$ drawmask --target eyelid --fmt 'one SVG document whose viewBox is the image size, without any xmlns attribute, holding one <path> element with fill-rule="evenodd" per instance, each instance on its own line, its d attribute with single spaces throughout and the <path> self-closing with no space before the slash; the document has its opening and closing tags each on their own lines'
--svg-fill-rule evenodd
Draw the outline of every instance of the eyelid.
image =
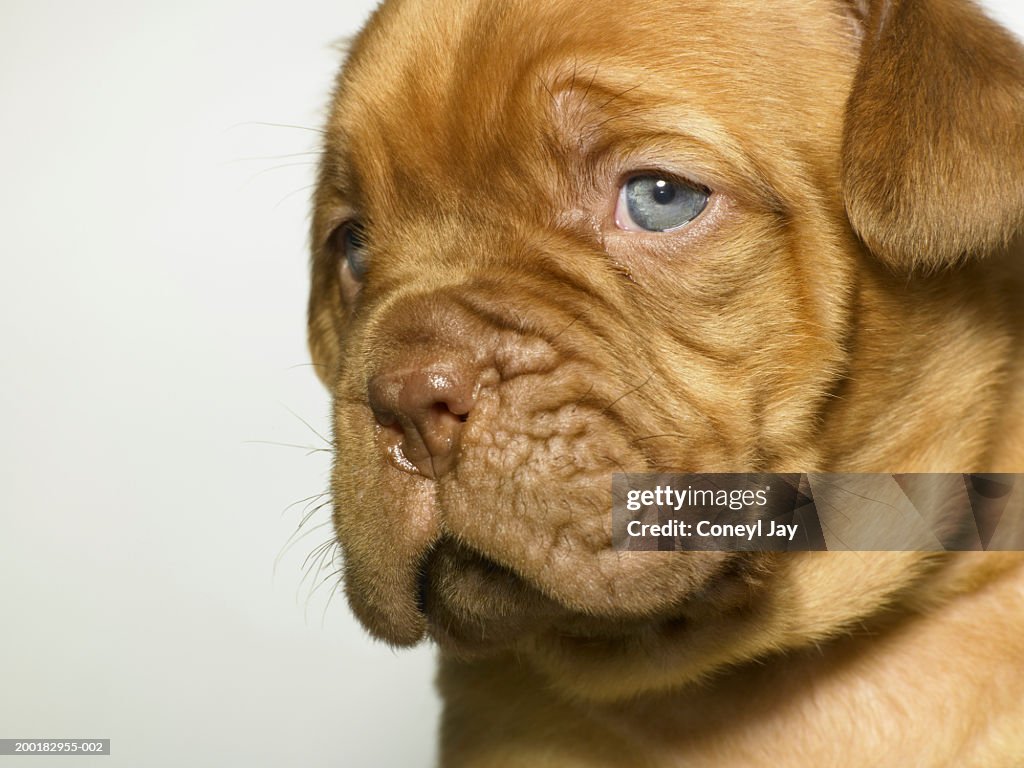
<svg viewBox="0 0 1024 768">
<path fill-rule="evenodd" d="M 620 191 L 629 180 L 642 176 L 652 176 L 675 183 L 689 186 L 702 191 L 708 195 L 709 203 L 716 193 L 715 188 L 709 185 L 691 178 L 677 171 L 667 170 L 661 167 L 640 165 L 619 173 L 616 179 L 615 186 L 616 193 L 613 205 L 613 214 Z"/>
<path fill-rule="evenodd" d="M 349 221 L 358 217 L 352 208 L 347 205 L 326 205 L 324 210 L 316 212 L 314 221 L 316 237 L 316 243 L 322 248 L 328 248 L 337 232 Z"/>
<path fill-rule="evenodd" d="M 674 183 L 689 186 L 704 191 L 710 195 L 712 191 L 709 186 L 686 176 L 680 172 L 654 166 L 650 167 L 639 166 L 620 173 L 618 177 L 619 188 L 633 178 L 648 176 L 655 177 Z"/>
<path fill-rule="evenodd" d="M 338 230 L 340 242 L 341 255 L 354 279 L 360 282 L 364 280 L 368 265 L 367 255 L 368 247 L 365 222 L 357 218 L 352 218 L 345 222 Z"/>
</svg>

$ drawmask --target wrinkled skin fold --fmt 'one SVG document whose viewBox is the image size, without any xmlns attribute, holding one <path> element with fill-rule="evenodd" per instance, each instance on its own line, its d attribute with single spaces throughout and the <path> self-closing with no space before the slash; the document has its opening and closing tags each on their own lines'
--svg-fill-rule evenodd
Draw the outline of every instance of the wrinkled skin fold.
<svg viewBox="0 0 1024 768">
<path fill-rule="evenodd" d="M 400 647 L 431 639 L 442 649 L 443 765 L 723 765 L 918 764 L 1007 765 L 1024 747 L 1005 710 L 1023 717 L 1024 681 L 1009 661 L 1024 652 L 1021 561 L 1016 554 L 834 553 L 778 554 L 623 552 L 611 548 L 611 475 L 615 472 L 1024 472 L 1024 152 L 1024 54 L 1008 35 L 964 2 L 777 2 L 613 3 L 515 2 L 392 0 L 383 4 L 353 44 L 333 96 L 314 208 L 309 347 L 333 399 L 335 528 L 344 553 L 344 584 L 351 606 L 371 634 Z M 643 172 L 709 191 L 707 205 L 687 224 L 664 232 L 626 230 L 616 202 L 623 183 Z M 930 738 L 890 698 L 892 689 L 915 687 L 920 713 L 993 712 L 979 727 Z M 977 664 L 972 676 L 937 678 L 924 668 L 952 651 Z M 794 758 L 772 762 L 762 748 L 788 739 L 787 718 L 804 728 Z M 908 733 L 900 763 L 885 736 L 894 723 Z M 836 723 L 860 722 L 861 736 Z M 983 693 L 997 679 L 1000 696 Z"/>
</svg>

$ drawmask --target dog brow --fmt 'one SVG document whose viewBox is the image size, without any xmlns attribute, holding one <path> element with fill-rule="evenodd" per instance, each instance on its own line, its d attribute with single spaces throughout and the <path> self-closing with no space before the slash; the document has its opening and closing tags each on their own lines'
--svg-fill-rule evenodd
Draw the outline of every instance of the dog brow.
<svg viewBox="0 0 1024 768">
<path fill-rule="evenodd" d="M 644 72 L 605 61 L 583 61 L 575 58 L 545 67 L 533 75 L 547 101 L 550 124 L 546 126 L 547 138 L 554 152 L 572 162 L 596 167 L 615 157 L 642 156 L 649 162 L 663 161 L 667 166 L 683 162 L 695 172 L 703 172 L 728 186 L 735 196 L 756 198 L 757 204 L 782 213 L 786 207 L 755 158 L 723 124 L 692 104 L 680 110 L 680 102 L 687 103 L 683 95 L 669 103 L 657 97 L 657 89 L 647 85 Z"/>
</svg>

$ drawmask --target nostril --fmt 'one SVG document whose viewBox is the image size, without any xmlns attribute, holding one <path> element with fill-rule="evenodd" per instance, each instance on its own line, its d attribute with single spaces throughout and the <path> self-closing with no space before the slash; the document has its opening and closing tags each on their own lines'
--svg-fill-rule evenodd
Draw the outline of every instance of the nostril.
<svg viewBox="0 0 1024 768">
<path fill-rule="evenodd" d="M 442 417 L 446 414 L 450 414 L 454 415 L 446 402 L 437 402 L 431 406 L 432 410 L 440 417 Z"/>
<path fill-rule="evenodd" d="M 402 459 L 401 467 L 436 479 L 451 469 L 458 455 L 462 425 L 467 421 L 475 399 L 475 376 L 463 366 L 451 364 L 443 366 L 435 362 L 431 366 L 402 368 L 372 377 L 368 383 L 368 401 L 376 421 L 385 431 L 383 435 L 388 452 L 400 451 Z"/>
<path fill-rule="evenodd" d="M 374 408 L 372 408 L 375 419 L 381 426 L 387 428 L 400 429 L 397 423 L 396 417 L 391 413 Z"/>
<path fill-rule="evenodd" d="M 448 428 L 457 430 L 459 424 L 467 422 L 469 416 L 468 412 L 464 413 L 460 413 L 453 410 L 449 404 L 445 402 L 437 402 L 429 408 L 429 413 L 425 415 L 426 421 L 430 422 L 433 429 L 438 430 L 442 430 Z"/>
</svg>

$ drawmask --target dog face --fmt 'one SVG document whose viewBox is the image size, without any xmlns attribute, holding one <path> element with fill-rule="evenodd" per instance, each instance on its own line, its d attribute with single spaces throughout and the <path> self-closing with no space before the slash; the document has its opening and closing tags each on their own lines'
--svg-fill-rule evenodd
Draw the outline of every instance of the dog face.
<svg viewBox="0 0 1024 768">
<path fill-rule="evenodd" d="M 611 548 L 610 477 L 622 471 L 957 471 L 979 465 L 984 439 L 921 440 L 934 416 L 909 415 L 915 396 L 956 415 L 960 435 L 988 417 L 995 359 L 1013 341 L 985 313 L 982 288 L 995 282 L 977 256 L 1008 242 L 1020 228 L 1024 199 L 1024 138 L 1024 67 L 1013 43 L 968 6 L 923 2 L 862 7 L 831 0 L 761 4 L 745 2 L 631 3 L 519 0 L 515 2 L 392 0 L 381 7 L 356 42 L 337 84 L 315 202 L 310 348 L 334 400 L 334 520 L 345 558 L 345 585 L 353 610 L 373 633 L 397 645 L 412 644 L 428 634 L 452 653 L 473 655 L 514 648 L 578 694 L 613 696 L 678 683 L 719 665 L 828 636 L 901 594 L 934 561 L 917 556 L 625 553 Z M 930 330 L 951 320 L 979 332 L 961 330 L 937 346 Z M 891 369 L 925 364 L 928 372 L 887 383 Z"/>
</svg>

